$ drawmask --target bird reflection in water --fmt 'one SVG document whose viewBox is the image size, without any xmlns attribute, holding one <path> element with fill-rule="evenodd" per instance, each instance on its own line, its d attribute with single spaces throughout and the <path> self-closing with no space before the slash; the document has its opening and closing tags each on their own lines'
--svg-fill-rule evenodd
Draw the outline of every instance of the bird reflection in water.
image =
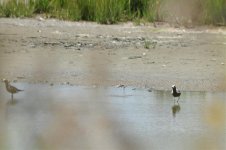
<svg viewBox="0 0 226 150">
<path fill-rule="evenodd" d="M 173 107 L 172 105 L 172 111 L 173 117 L 176 117 L 176 114 L 180 112 L 181 108 L 179 104 L 180 103 L 175 103 L 177 104 L 174 103 Z"/>
<path fill-rule="evenodd" d="M 19 101 L 14 99 L 13 101 L 9 101 L 5 104 L 9 106 L 10 105 L 17 105 Z"/>
</svg>

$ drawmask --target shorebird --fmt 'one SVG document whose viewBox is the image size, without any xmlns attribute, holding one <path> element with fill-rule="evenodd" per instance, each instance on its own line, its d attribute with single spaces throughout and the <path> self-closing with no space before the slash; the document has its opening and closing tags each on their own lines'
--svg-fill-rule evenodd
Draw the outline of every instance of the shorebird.
<svg viewBox="0 0 226 150">
<path fill-rule="evenodd" d="M 117 85 L 117 88 L 123 88 L 123 94 L 125 91 L 126 85 L 122 84 Z"/>
<path fill-rule="evenodd" d="M 179 101 L 181 93 L 178 89 L 177 90 L 175 85 L 172 85 L 172 94 L 174 98 L 177 97 L 178 97 L 177 103 Z"/>
<path fill-rule="evenodd" d="M 122 88 L 125 89 L 126 87 L 126 85 L 122 84 L 117 85 L 118 88 Z"/>
<path fill-rule="evenodd" d="M 13 101 L 13 94 L 17 93 L 24 90 L 17 89 L 16 87 L 15 87 L 9 84 L 11 83 L 6 79 L 2 79 L 3 82 L 5 83 L 6 89 L 10 94 L 11 92 L 11 98 Z"/>
</svg>

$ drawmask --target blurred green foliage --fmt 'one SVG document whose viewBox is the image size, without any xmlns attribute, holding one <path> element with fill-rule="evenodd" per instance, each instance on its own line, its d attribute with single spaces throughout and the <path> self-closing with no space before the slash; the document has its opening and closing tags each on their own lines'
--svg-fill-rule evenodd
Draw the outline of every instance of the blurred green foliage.
<svg viewBox="0 0 226 150">
<path fill-rule="evenodd" d="M 132 21 L 143 20 L 151 22 L 156 21 L 164 21 L 164 15 L 170 15 L 160 11 L 161 7 L 167 0 L 9 0 L 6 2 L 2 2 L 0 6 L 0 17 L 30 17 L 36 14 L 45 14 L 49 17 L 59 18 L 60 19 L 77 21 L 80 20 L 91 21 L 95 21 L 99 23 L 110 24 L 119 22 L 124 21 Z M 197 0 L 197 5 L 200 5 L 201 18 L 201 22 L 207 24 L 226 24 L 226 0 Z"/>
</svg>

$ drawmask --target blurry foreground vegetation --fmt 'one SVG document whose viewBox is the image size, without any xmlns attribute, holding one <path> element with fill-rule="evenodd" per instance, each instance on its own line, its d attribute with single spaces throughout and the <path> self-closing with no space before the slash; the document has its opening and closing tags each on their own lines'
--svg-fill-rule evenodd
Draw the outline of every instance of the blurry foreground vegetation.
<svg viewBox="0 0 226 150">
<path fill-rule="evenodd" d="M 183 12 L 185 7 L 189 7 L 193 13 L 191 17 L 187 18 L 183 18 L 183 16 L 179 16 L 181 18 L 188 21 L 184 22 L 195 22 L 201 24 L 205 24 L 226 25 L 226 0 L 191 0 L 192 5 L 187 5 L 188 1 L 184 0 L 0 0 L 0 17 L 31 17 L 37 14 L 43 14 L 47 17 L 56 18 L 67 20 L 80 21 L 78 20 L 94 21 L 105 24 L 109 24 L 126 21 L 146 21 L 150 22 L 157 21 L 168 21 L 174 19 L 178 21 L 178 15 L 182 14 L 179 12 L 174 12 L 175 7 L 168 7 L 170 3 L 177 7 L 177 8 L 181 8 L 181 12 Z M 173 16 L 176 18 L 171 18 L 167 20 L 168 16 Z"/>
</svg>

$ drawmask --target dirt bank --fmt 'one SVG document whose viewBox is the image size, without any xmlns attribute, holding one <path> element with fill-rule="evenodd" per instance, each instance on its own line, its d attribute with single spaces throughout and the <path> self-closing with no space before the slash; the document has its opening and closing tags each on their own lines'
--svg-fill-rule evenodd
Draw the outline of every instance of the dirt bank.
<svg viewBox="0 0 226 150">
<path fill-rule="evenodd" d="M 51 84 L 69 83 L 73 85 L 105 85 L 110 86 L 120 84 L 131 86 L 151 88 L 162 90 L 170 90 L 172 84 L 175 84 L 183 90 L 196 91 L 220 91 L 225 90 L 225 86 L 226 40 L 226 30 L 221 28 L 208 28 L 206 27 L 190 29 L 176 28 L 171 28 L 166 25 L 161 25 L 156 28 L 151 25 L 143 26 L 135 26 L 131 23 L 116 25 L 100 25 L 95 23 L 79 22 L 69 22 L 54 20 L 30 19 L 10 19 L 0 18 L 0 78 L 7 78 L 11 80 L 16 80 L 20 82 L 32 82 L 30 83 L 44 82 Z"/>
</svg>

